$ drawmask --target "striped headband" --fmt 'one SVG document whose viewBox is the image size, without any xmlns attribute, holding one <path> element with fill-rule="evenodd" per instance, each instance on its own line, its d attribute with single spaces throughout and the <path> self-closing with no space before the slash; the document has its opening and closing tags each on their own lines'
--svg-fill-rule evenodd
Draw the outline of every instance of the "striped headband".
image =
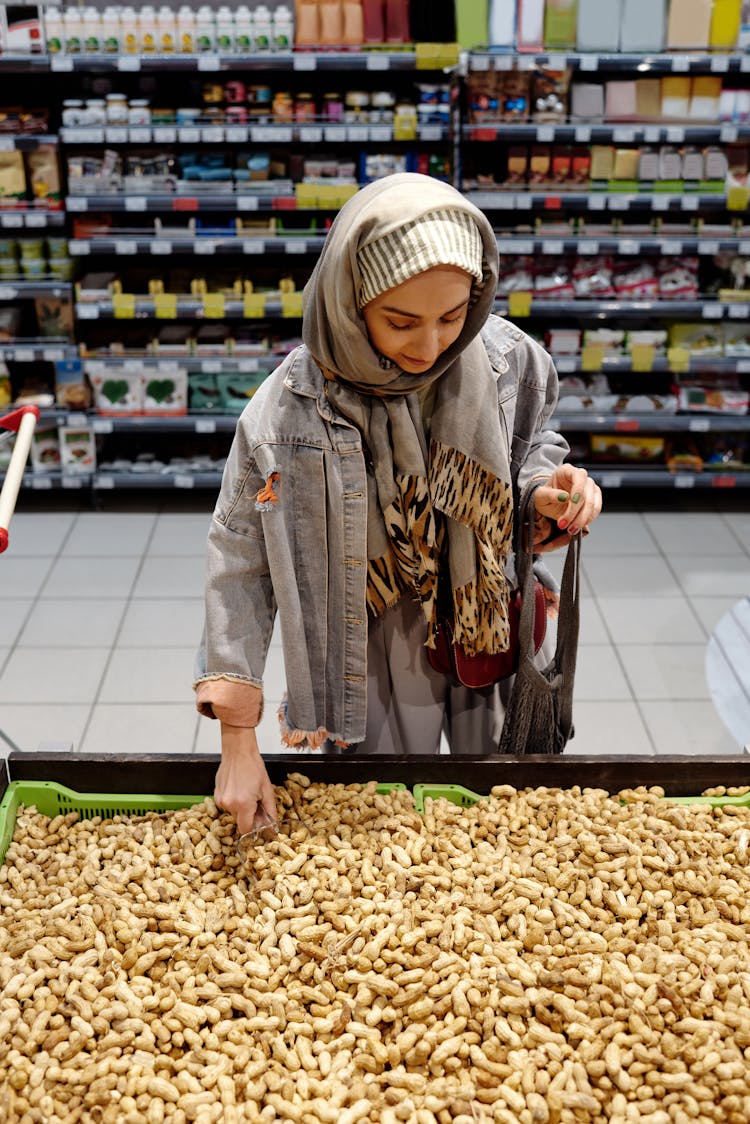
<svg viewBox="0 0 750 1124">
<path fill-rule="evenodd" d="M 362 246 L 357 255 L 361 284 L 358 296 L 358 305 L 360 309 L 381 294 L 434 267 L 448 265 L 456 266 L 471 275 L 479 286 L 483 281 L 483 246 L 479 229 L 470 215 L 460 210 L 447 208 L 430 212 L 426 215 Z"/>
</svg>

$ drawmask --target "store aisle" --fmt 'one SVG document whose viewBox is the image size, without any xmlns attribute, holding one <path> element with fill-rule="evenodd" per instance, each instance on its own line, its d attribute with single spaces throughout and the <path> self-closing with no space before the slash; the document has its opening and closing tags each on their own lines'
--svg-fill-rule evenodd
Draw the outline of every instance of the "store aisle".
<svg viewBox="0 0 750 1124">
<path fill-rule="evenodd" d="M 23 510 L 12 521 L 10 550 L 0 557 L 0 730 L 21 749 L 71 748 L 81 752 L 219 752 L 218 725 L 196 716 L 191 691 L 192 661 L 202 622 L 203 551 L 212 502 L 208 496 L 181 512 L 143 503 L 138 511 Z M 723 615 L 750 592 L 750 513 L 635 511 L 607 511 L 584 546 L 583 618 L 576 691 L 576 735 L 569 753 L 733 753 L 740 749 L 717 716 L 706 685 L 704 662 L 708 638 Z M 275 636 L 268 662 L 262 744 L 269 752 L 280 750 L 275 713 L 284 688 L 280 642 Z M 0 755 L 9 748 L 0 738 Z"/>
</svg>

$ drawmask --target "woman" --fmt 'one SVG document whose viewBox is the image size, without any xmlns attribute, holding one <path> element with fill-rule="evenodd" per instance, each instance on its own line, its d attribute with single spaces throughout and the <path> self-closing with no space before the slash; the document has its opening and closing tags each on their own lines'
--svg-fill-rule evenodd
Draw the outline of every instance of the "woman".
<svg viewBox="0 0 750 1124">
<path fill-rule="evenodd" d="M 485 216 L 451 187 L 425 176 L 401 173 L 364 187 L 338 214 L 304 294 L 303 343 L 265 382 L 240 418 L 209 535 L 205 640 L 195 684 L 198 710 L 221 721 L 222 761 L 216 777 L 216 802 L 235 816 L 241 833 L 275 817 L 273 794 L 254 734 L 262 713 L 262 676 L 275 616 L 279 612 L 288 692 L 280 717 L 286 745 L 365 753 L 436 753 L 444 729 L 453 752 L 492 753 L 502 727 L 503 705 L 499 688 L 477 693 L 456 687 L 430 667 L 426 653 L 434 641 L 438 579 L 454 613 L 456 637 L 468 652 L 497 652 L 508 648 L 507 606 L 514 496 L 535 485 L 537 550 L 552 549 L 588 527 L 601 509 L 601 492 L 584 470 L 562 463 L 569 446 L 546 426 L 557 401 L 557 378 L 550 357 L 518 328 L 492 315 L 499 263 L 495 236 Z"/>
</svg>

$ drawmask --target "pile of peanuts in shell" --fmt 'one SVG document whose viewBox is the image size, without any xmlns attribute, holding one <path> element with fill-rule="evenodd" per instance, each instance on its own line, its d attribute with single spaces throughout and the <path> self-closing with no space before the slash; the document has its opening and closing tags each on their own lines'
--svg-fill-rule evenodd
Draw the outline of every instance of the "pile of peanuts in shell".
<svg viewBox="0 0 750 1124">
<path fill-rule="evenodd" d="M 240 855 L 234 823 L 209 800 L 186 810 L 79 821 L 75 812 L 52 820 L 22 809 L 0 876 L 0 1120 L 18 1124 L 240 1122 L 475 1124 L 747 1124 L 750 1119 L 750 809 L 670 804 L 659 789 L 638 789 L 612 796 L 600 790 L 495 787 L 489 797 L 466 809 L 430 798 L 420 816 L 408 791 L 377 793 L 375 785 L 323 785 L 294 773 L 278 791 L 280 835 Z"/>
</svg>

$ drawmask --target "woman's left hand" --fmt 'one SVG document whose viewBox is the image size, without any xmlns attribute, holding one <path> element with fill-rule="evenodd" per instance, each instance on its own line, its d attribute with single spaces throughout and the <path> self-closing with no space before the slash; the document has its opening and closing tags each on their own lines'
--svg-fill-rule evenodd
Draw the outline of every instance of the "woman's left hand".
<svg viewBox="0 0 750 1124">
<path fill-rule="evenodd" d="M 587 534 L 591 525 L 602 510 L 602 494 L 600 488 L 584 469 L 566 463 L 557 468 L 547 482 L 537 488 L 534 498 L 537 514 L 547 518 L 554 525 L 548 528 L 553 537 L 547 542 L 534 548 L 540 552 L 554 549 L 568 542 L 567 535 L 555 534 L 555 530 L 573 535 L 580 531 Z"/>
</svg>

